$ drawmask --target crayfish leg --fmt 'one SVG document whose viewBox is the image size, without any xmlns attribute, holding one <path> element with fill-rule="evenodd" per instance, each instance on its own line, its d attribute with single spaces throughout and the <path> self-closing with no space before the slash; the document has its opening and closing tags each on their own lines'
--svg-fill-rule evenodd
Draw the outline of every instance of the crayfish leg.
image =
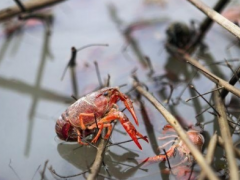
<svg viewBox="0 0 240 180">
<path fill-rule="evenodd" d="M 170 131 L 175 132 L 175 130 L 172 125 L 168 124 L 166 124 L 163 128 L 163 133 L 170 132 Z"/>
<path fill-rule="evenodd" d="M 107 133 L 104 138 L 106 139 L 110 136 L 112 127 L 113 126 L 109 123 L 107 123 L 105 124 L 100 121 L 101 122 L 98 122 L 96 126 L 96 124 L 92 124 L 94 125 L 88 127 L 88 129 L 93 129 L 97 127 L 99 128 L 99 130 L 97 134 L 93 140 L 91 141 L 94 143 L 96 143 L 99 138 L 99 136 L 100 136 L 103 129 L 104 128 L 106 128 L 107 126 L 108 130 Z"/>
<path fill-rule="evenodd" d="M 137 136 L 146 141 L 147 143 L 148 141 L 148 139 L 138 132 L 129 120 L 125 114 L 121 112 L 116 110 L 117 109 L 111 109 L 111 110 L 105 117 L 100 120 L 100 122 L 104 123 L 108 123 L 116 119 L 118 119 L 119 120 L 126 131 L 135 143 L 139 148 L 139 149 L 143 149 L 138 141 Z"/>
<path fill-rule="evenodd" d="M 86 128 L 86 127 L 83 121 L 83 117 L 95 117 L 94 114 L 95 113 L 80 113 L 79 116 L 80 125 L 82 130 L 85 130 Z"/>
<path fill-rule="evenodd" d="M 79 144 L 84 145 L 88 145 L 88 143 L 82 142 L 81 138 L 81 134 L 79 129 L 77 129 L 78 139 L 79 140 L 77 140 Z"/>
<path fill-rule="evenodd" d="M 166 161 L 168 156 L 168 158 L 169 158 L 173 156 L 174 154 L 175 148 L 174 144 L 166 153 L 166 156 L 165 154 L 161 154 L 153 157 L 149 157 L 146 161 L 147 162 L 155 162 Z"/>
<path fill-rule="evenodd" d="M 104 139 L 108 139 L 110 137 L 112 130 L 112 126 L 110 123 L 106 125 L 110 125 L 108 126 L 108 130 L 104 138 Z"/>
<path fill-rule="evenodd" d="M 158 149 L 162 149 L 171 143 L 175 142 L 175 140 L 171 140 L 161 146 L 158 147 Z"/>
</svg>

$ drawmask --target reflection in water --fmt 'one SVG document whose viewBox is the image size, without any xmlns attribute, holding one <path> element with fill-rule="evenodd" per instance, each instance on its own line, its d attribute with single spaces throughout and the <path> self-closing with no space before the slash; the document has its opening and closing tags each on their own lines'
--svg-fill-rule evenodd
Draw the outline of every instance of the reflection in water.
<svg viewBox="0 0 240 180">
<path fill-rule="evenodd" d="M 52 20 L 52 16 L 50 16 L 45 19 L 44 18 L 43 24 L 45 23 L 44 41 L 43 46 L 40 64 L 39 69 L 37 73 L 37 77 L 35 82 L 35 86 L 38 90 L 40 87 L 41 82 L 43 75 L 43 73 L 46 61 L 48 56 L 51 56 L 51 54 L 49 50 L 49 44 L 51 32 L 51 27 L 53 22 Z M 27 136 L 26 144 L 25 149 L 25 155 L 27 156 L 29 155 L 32 137 L 32 132 L 34 123 L 35 111 L 39 98 L 38 94 L 36 94 L 33 97 L 31 108 L 29 114 L 29 120 Z"/>
<path fill-rule="evenodd" d="M 105 153 L 104 158 L 104 162 L 109 172 L 111 177 L 113 177 L 117 179 L 128 179 L 131 177 L 138 171 L 148 172 L 148 169 L 145 167 L 141 168 L 144 164 L 145 163 L 141 163 L 139 164 L 138 162 L 135 158 L 139 156 L 138 154 L 131 151 L 126 148 L 123 148 L 128 151 L 120 155 L 115 153 L 110 149 L 108 149 Z M 58 147 L 58 151 L 62 158 L 81 170 L 82 171 L 84 171 L 89 168 L 94 161 L 96 154 L 96 149 L 92 147 L 88 146 L 83 146 L 79 147 L 79 144 L 59 144 Z M 103 167 L 102 169 L 101 167 L 100 174 L 103 174 L 107 175 L 107 171 L 106 173 Z"/>
<path fill-rule="evenodd" d="M 12 52 L 16 53 L 18 48 L 17 44 L 19 44 L 22 37 L 23 29 L 24 24 L 23 23 L 16 20 L 11 20 L 13 21 L 9 21 L 4 24 L 4 32 L 0 35 L 0 39 L 3 38 L 5 39 L 3 44 L 0 50 L 0 64 L 3 58 L 4 58 L 5 54 L 7 51 L 12 40 L 18 38 L 18 43 L 15 43 L 13 48 Z"/>
<path fill-rule="evenodd" d="M 140 104 L 141 115 L 142 115 L 144 122 L 143 120 L 146 129 L 148 138 L 151 141 L 149 142 L 153 150 L 156 155 L 160 154 L 160 152 L 158 148 L 158 145 L 154 130 L 153 126 L 148 115 L 145 107 L 144 102 L 145 101 L 141 100 L 141 96 L 139 93 L 139 97 L 138 100 Z"/>
</svg>

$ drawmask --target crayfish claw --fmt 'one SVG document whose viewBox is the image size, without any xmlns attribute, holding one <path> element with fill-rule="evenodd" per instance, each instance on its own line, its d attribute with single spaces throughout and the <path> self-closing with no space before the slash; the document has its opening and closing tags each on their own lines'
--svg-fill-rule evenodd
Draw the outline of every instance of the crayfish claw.
<svg viewBox="0 0 240 180">
<path fill-rule="evenodd" d="M 137 131 L 130 121 L 126 120 L 126 121 L 122 123 L 123 126 L 126 131 L 138 147 L 138 148 L 142 150 L 142 148 L 139 142 L 138 143 L 138 139 L 137 136 L 147 142 L 148 142 L 148 141 L 147 137 L 144 136 Z"/>
<path fill-rule="evenodd" d="M 121 93 L 120 94 L 119 96 L 120 98 L 123 102 L 125 106 L 129 111 L 133 117 L 134 120 L 137 126 L 139 126 L 138 120 L 136 115 L 134 109 L 132 102 L 125 94 Z"/>
</svg>

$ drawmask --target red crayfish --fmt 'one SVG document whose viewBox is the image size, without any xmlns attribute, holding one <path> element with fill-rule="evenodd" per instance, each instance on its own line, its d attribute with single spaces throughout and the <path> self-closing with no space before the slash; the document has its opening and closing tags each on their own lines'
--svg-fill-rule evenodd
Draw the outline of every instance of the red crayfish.
<svg viewBox="0 0 240 180">
<path fill-rule="evenodd" d="M 81 134 L 84 130 L 86 135 L 93 134 L 94 129 L 98 128 L 99 130 L 97 134 L 91 142 L 96 143 L 100 136 L 103 128 L 109 128 L 104 138 L 108 139 L 111 133 L 112 127 L 111 122 L 116 119 L 119 120 L 122 125 L 126 131 L 139 148 L 139 149 L 143 149 L 142 148 L 138 141 L 137 137 L 139 137 L 147 142 L 148 142 L 147 138 L 138 132 L 128 118 L 123 112 L 119 111 L 116 102 L 120 99 L 124 103 L 126 107 L 130 112 L 138 126 L 138 121 L 131 101 L 126 95 L 120 92 L 118 88 L 108 87 L 89 94 L 79 99 L 66 110 L 59 118 L 56 123 L 55 129 L 57 134 L 60 139 L 67 141 L 76 141 L 80 144 L 86 145 L 88 143 L 83 142 Z"/>
<path fill-rule="evenodd" d="M 175 150 L 177 149 L 179 153 L 182 157 L 185 156 L 185 158 L 181 162 L 174 166 L 176 167 L 176 166 L 188 161 L 193 161 L 193 158 L 190 151 L 181 138 L 174 134 L 168 136 L 157 138 L 161 140 L 169 138 L 176 138 L 173 140 L 171 140 L 163 145 L 159 147 L 159 149 L 163 148 L 168 145 L 168 144 L 173 143 L 173 144 L 170 148 L 166 153 L 169 159 L 170 158 L 174 155 Z M 202 134 L 198 131 L 193 129 L 190 129 L 186 132 L 189 138 L 196 147 L 201 151 L 205 140 Z M 161 154 L 156 156 L 148 158 L 144 161 L 151 162 L 167 161 L 167 158 L 165 154 L 161 155 Z M 173 127 L 172 126 L 168 124 L 169 125 L 164 126 L 163 130 L 166 132 L 167 131 L 174 131 Z"/>
</svg>

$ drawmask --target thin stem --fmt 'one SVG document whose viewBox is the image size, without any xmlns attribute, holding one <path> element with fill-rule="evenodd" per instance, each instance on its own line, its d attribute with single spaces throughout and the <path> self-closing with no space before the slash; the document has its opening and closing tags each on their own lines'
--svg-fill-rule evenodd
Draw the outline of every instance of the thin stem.
<svg viewBox="0 0 240 180">
<path fill-rule="evenodd" d="M 187 102 L 194 99 L 202 96 L 205 95 L 212 93 L 213 91 L 217 91 L 218 90 L 223 89 L 223 87 L 218 87 L 220 88 L 217 88 L 208 92 L 204 93 L 200 95 L 195 96 L 187 99 L 187 100 L 184 101 Z"/>
<path fill-rule="evenodd" d="M 110 46 L 107 44 L 88 44 L 90 45 L 86 45 L 78 49 L 77 48 L 77 52 L 87 48 L 89 47 L 96 46 Z"/>
<path fill-rule="evenodd" d="M 78 174 L 73 175 L 65 176 L 60 175 L 57 173 L 56 172 L 52 167 L 52 166 L 48 168 L 50 172 L 60 178 L 70 178 L 74 177 L 79 176 L 88 172 L 89 170 L 84 171 Z"/>
<path fill-rule="evenodd" d="M 171 168 L 171 167 L 167 153 L 165 149 L 163 149 L 164 152 L 167 159 L 168 164 L 169 168 L 170 170 Z"/>
<path fill-rule="evenodd" d="M 100 87 L 102 88 L 103 87 L 103 83 L 102 82 L 100 73 L 99 69 L 98 64 L 95 60 L 94 63 L 96 70 L 97 75 Z"/>
<path fill-rule="evenodd" d="M 132 139 L 130 140 L 124 141 L 116 143 L 111 144 L 106 146 L 107 147 L 118 145 L 126 143 L 133 141 Z M 147 138 L 147 136 L 144 136 L 144 138 Z M 139 140 L 143 138 L 137 138 Z"/>
<path fill-rule="evenodd" d="M 11 160 L 10 158 L 9 164 L 10 165 L 8 165 L 17 177 L 19 180 L 21 180 L 21 179 L 17 173 L 11 165 Z"/>
<path fill-rule="evenodd" d="M 190 89 L 191 88 L 201 97 L 202 97 L 203 100 L 213 109 L 218 116 L 220 116 L 220 115 L 216 109 L 201 95 L 203 94 L 201 94 L 197 91 L 193 85 L 190 85 Z"/>
<path fill-rule="evenodd" d="M 33 180 L 35 176 L 39 170 L 41 166 L 42 165 L 39 165 L 34 174 L 31 180 Z"/>
<path fill-rule="evenodd" d="M 41 173 L 41 180 L 44 180 L 46 178 L 45 175 L 46 170 L 48 162 L 48 160 L 46 160 L 44 164 L 43 171 Z"/>
</svg>

